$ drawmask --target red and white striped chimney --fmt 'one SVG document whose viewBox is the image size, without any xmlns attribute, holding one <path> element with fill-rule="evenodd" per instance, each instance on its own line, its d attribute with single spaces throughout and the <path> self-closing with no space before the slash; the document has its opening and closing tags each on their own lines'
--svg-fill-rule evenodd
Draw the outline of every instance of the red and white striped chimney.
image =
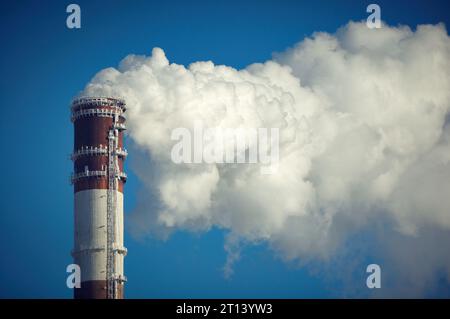
<svg viewBox="0 0 450 319">
<path fill-rule="evenodd" d="M 124 295 L 124 284 L 126 280 L 123 269 L 123 261 L 127 251 L 123 244 L 123 187 L 126 180 L 126 175 L 123 170 L 123 163 L 127 154 L 123 146 L 123 139 L 125 103 L 123 99 L 104 97 L 83 97 L 73 100 L 71 108 L 71 119 L 74 124 L 74 150 L 72 157 L 74 164 L 74 172 L 72 176 L 72 182 L 74 186 L 74 247 L 72 254 L 75 264 L 79 265 L 81 270 L 81 288 L 75 288 L 74 295 L 75 299 L 84 298 L 94 298 L 121 299 Z"/>
</svg>

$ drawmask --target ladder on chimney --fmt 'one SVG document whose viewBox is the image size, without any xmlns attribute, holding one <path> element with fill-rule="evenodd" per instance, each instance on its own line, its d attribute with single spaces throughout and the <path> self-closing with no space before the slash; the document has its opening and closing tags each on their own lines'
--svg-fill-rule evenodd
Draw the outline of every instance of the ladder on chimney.
<svg viewBox="0 0 450 319">
<path fill-rule="evenodd" d="M 117 129 L 114 128 L 117 121 L 117 116 L 113 116 L 113 127 L 109 130 L 108 137 L 108 179 L 107 202 L 107 262 L 106 267 L 107 275 L 106 273 L 107 287 L 107 299 L 116 299 L 117 297 L 116 261 L 116 256 L 115 241 L 116 237 L 117 191 L 118 184 L 117 180 L 118 176 L 117 146 L 118 134 Z"/>
</svg>

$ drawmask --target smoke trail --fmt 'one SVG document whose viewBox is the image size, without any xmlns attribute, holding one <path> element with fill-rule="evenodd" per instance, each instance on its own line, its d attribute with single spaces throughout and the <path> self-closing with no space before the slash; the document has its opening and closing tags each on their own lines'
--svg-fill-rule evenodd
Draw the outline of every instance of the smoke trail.
<svg viewBox="0 0 450 319">
<path fill-rule="evenodd" d="M 392 277 L 392 285 L 400 286 L 416 278 L 415 289 L 408 290 L 412 295 L 424 292 L 439 271 L 448 282 L 450 275 L 450 252 L 445 249 L 433 249 L 435 245 L 448 245 L 450 236 L 450 128 L 446 120 L 450 107 L 450 41 L 444 26 L 421 25 L 414 31 L 407 27 L 390 27 L 385 25 L 380 29 L 368 29 L 364 24 L 351 22 L 333 34 L 317 33 L 263 64 L 254 64 L 240 70 L 210 62 L 196 62 L 186 67 L 169 62 L 161 49 L 155 48 L 150 57 L 129 55 L 115 68 L 101 70 L 85 88 L 82 95 L 117 95 L 125 97 L 129 108 L 127 112 L 128 131 L 137 151 L 133 170 L 144 185 L 138 206 L 131 216 L 135 232 L 169 232 L 178 229 L 202 231 L 217 227 L 229 230 L 232 239 L 226 246 L 229 256 L 225 269 L 230 275 L 232 263 L 238 258 L 241 242 L 267 242 L 277 255 L 286 260 L 327 262 L 341 251 L 349 237 L 360 232 L 371 232 L 387 264 L 395 264 L 402 278 Z M 232 165 L 214 164 L 175 165 L 171 160 L 171 131 L 178 127 L 191 128 L 199 122 L 205 127 L 232 128 L 279 128 L 279 167 L 276 174 L 262 176 L 259 164 Z M 418 247 L 414 254 L 404 250 L 409 244 Z M 394 248 L 403 249 L 400 255 Z"/>
</svg>

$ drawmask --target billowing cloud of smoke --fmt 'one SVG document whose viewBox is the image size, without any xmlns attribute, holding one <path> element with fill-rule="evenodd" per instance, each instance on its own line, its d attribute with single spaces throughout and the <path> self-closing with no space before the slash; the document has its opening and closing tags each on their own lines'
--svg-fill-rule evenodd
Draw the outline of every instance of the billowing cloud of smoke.
<svg viewBox="0 0 450 319">
<path fill-rule="evenodd" d="M 170 63 L 161 49 L 155 48 L 150 57 L 129 55 L 120 64 L 118 69 L 108 68 L 98 73 L 85 88 L 83 95 L 124 96 L 127 102 L 128 133 L 135 148 L 133 168 L 143 185 L 137 209 L 131 215 L 133 230 L 138 233 L 167 233 L 178 228 L 201 232 L 216 226 L 228 230 L 229 236 L 225 246 L 229 256 L 224 271 L 229 275 L 243 243 L 267 242 L 275 253 L 286 261 L 327 263 L 342 251 L 353 246 L 346 241 L 357 233 L 371 232 L 387 266 L 398 271 L 391 278 L 413 295 L 426 291 L 437 275 L 447 281 L 450 277 L 450 250 L 438 248 L 450 245 L 450 126 L 446 120 L 450 109 L 450 40 L 443 25 L 421 25 L 414 32 L 408 27 L 369 29 L 362 23 L 351 22 L 333 34 L 317 33 L 263 64 L 254 64 L 240 70 L 207 62 L 196 62 L 187 67 Z M 171 131 L 179 127 L 193 128 L 199 121 L 205 127 L 238 128 L 280 128 L 279 168 L 276 174 L 261 175 L 259 164 L 174 164 L 170 157 L 172 145 Z"/>
</svg>

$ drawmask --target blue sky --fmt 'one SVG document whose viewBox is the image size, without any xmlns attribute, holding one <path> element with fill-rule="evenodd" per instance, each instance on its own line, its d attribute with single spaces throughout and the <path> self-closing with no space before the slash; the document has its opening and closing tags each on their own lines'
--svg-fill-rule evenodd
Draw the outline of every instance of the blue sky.
<svg viewBox="0 0 450 319">
<path fill-rule="evenodd" d="M 72 164 L 69 158 L 72 148 L 73 130 L 69 117 L 69 103 L 97 71 L 115 65 L 129 53 L 149 55 L 154 46 L 162 47 L 170 61 L 186 65 L 197 60 L 211 60 L 215 63 L 241 68 L 249 64 L 270 59 L 273 52 L 281 51 L 317 31 L 332 32 L 350 20 L 358 21 L 367 18 L 366 7 L 371 1 L 227 1 L 132 1 L 76 1 L 82 10 L 82 29 L 70 30 L 65 26 L 67 1 L 18 1 L 2 2 L 0 6 L 0 31 L 3 45 L 0 54 L 1 143 L 3 150 L 0 160 L 3 168 L 0 203 L 0 240 L 3 244 L 0 265 L 0 298 L 70 298 L 73 294 L 65 285 L 66 275 L 65 268 L 71 262 L 73 207 L 73 191 L 69 181 Z M 338 279 L 311 274 L 309 270 L 281 262 L 264 244 L 245 248 L 232 277 L 225 280 L 222 270 L 226 257 L 223 247 L 223 230 L 213 230 L 204 234 L 176 233 L 165 242 L 149 239 L 139 241 L 126 234 L 126 246 L 129 252 L 125 262 L 127 278 L 126 296 L 131 298 L 204 297 L 277 297 L 292 298 L 340 296 Z M 450 11 L 445 1 L 375 1 L 381 6 L 382 19 L 391 25 L 406 24 L 414 28 L 417 24 L 442 22 L 450 26 Z M 129 168 L 129 180 L 126 185 L 125 211 L 132 211 L 139 184 Z M 356 290 L 363 288 L 366 273 L 355 273 Z M 365 259 L 371 260 L 368 252 Z"/>
</svg>

